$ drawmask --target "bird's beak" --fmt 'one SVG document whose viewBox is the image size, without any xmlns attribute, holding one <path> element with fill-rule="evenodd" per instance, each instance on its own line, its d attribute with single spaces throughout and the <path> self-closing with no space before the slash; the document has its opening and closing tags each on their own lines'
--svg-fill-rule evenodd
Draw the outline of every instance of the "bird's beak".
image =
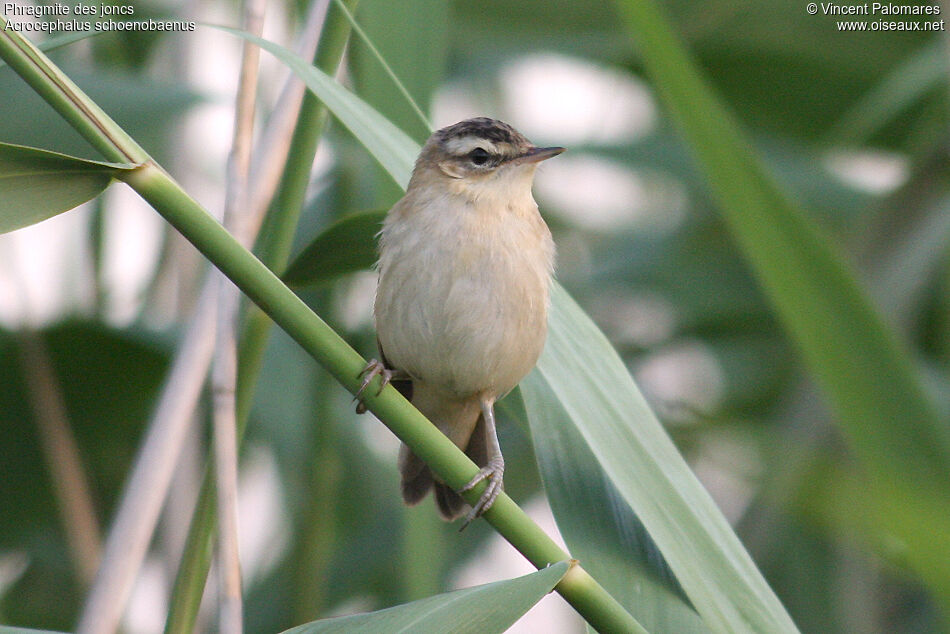
<svg viewBox="0 0 950 634">
<path fill-rule="evenodd" d="M 514 162 L 521 163 L 537 163 L 558 155 L 564 152 L 567 149 L 563 147 L 536 147 L 529 150 L 520 156 L 516 158 Z"/>
</svg>

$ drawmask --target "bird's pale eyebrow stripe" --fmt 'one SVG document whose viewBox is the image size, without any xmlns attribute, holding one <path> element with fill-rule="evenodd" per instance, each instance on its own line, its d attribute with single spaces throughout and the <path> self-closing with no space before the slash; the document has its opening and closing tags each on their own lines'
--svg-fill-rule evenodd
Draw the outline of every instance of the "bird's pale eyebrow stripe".
<svg viewBox="0 0 950 634">
<path fill-rule="evenodd" d="M 444 146 L 447 151 L 452 154 L 461 156 L 466 154 L 474 149 L 479 147 L 486 150 L 489 154 L 495 154 L 499 153 L 494 143 L 482 137 L 474 135 L 465 135 L 467 136 L 449 138 L 445 140 Z"/>
</svg>

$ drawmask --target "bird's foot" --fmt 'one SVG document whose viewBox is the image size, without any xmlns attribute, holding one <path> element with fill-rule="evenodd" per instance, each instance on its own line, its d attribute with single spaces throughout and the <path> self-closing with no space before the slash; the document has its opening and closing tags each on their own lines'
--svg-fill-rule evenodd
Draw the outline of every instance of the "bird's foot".
<svg viewBox="0 0 950 634">
<path fill-rule="evenodd" d="M 385 367 L 381 362 L 376 359 L 371 359 L 359 374 L 363 379 L 360 387 L 354 398 L 357 402 L 356 413 L 360 414 L 365 413 L 367 409 L 361 398 L 365 390 L 376 376 L 381 376 L 381 383 L 376 393 L 377 397 L 395 376 L 396 372 Z"/>
<path fill-rule="evenodd" d="M 483 480 L 488 480 L 488 485 L 477 502 L 466 516 L 464 523 L 460 530 L 464 530 L 472 521 L 485 513 L 493 504 L 503 489 L 504 460 L 490 460 L 488 465 L 482 468 L 476 476 L 457 492 L 461 494 L 472 489 Z"/>
</svg>

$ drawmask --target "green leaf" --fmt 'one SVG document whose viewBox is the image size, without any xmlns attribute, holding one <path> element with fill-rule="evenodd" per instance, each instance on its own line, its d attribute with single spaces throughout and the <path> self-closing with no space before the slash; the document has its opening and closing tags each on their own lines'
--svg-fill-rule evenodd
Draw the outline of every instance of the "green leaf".
<svg viewBox="0 0 950 634">
<path fill-rule="evenodd" d="M 569 569 L 569 562 L 559 562 L 535 573 L 516 578 L 442 594 L 380 611 L 317 621 L 288 630 L 286 634 L 380 632 L 440 633 L 445 632 L 480 634 L 487 632 L 503 632 L 555 587 Z"/>
<path fill-rule="evenodd" d="M 550 385 L 538 371 L 521 383 L 521 390 L 528 410 L 533 442 L 545 488 L 560 531 L 572 554 L 649 632 L 708 632 L 707 628 L 686 598 L 675 577 L 643 525 L 606 475 Z"/>
<path fill-rule="evenodd" d="M 111 163 L 82 159 L 34 148 L 0 143 L 0 233 L 6 233 L 41 221 L 69 210 L 96 197 L 107 188 L 116 174 L 123 170 L 133 169 L 136 165 Z"/>
<path fill-rule="evenodd" d="M 727 110 L 717 98 L 656 5 L 648 0 L 627 1 L 618 3 L 629 26 L 636 36 L 644 61 L 659 94 L 695 156 L 726 223 L 801 357 L 830 401 L 837 421 L 884 504 L 902 510 L 901 498 L 914 499 L 908 510 L 925 507 L 927 499 L 937 508 L 950 505 L 950 430 L 938 415 L 907 352 L 874 308 L 832 241 L 778 187 Z M 920 529 L 930 518 L 883 512 L 869 507 L 882 528 L 907 545 L 907 558 L 921 576 L 936 588 L 950 588 L 950 552 L 934 559 L 923 546 Z"/>
<path fill-rule="evenodd" d="M 384 59 L 391 64 L 393 72 L 404 84 L 407 91 L 424 112 L 429 111 L 429 104 L 445 73 L 448 57 L 450 5 L 446 0 L 404 0 L 400 2 L 385 0 L 361 0 L 359 19 L 367 34 Z M 353 66 L 354 82 L 362 98 L 388 119 L 411 134 L 412 138 L 424 141 L 430 135 L 429 124 L 418 115 L 383 67 L 384 63 L 374 57 L 362 39 L 356 39 L 351 46 L 350 54 Z M 418 18 L 422 15 L 426 16 L 425 21 Z"/>
<path fill-rule="evenodd" d="M 549 415 L 551 405 L 543 402 L 553 394 L 625 502 L 634 510 L 669 564 L 685 592 L 709 629 L 722 632 L 793 632 L 798 631 L 710 497 L 687 466 L 637 388 L 620 358 L 602 333 L 559 285 L 553 291 L 547 344 L 535 371 L 521 385 L 535 439 L 550 433 L 562 435 L 555 425 L 564 423 L 563 417 Z M 634 613 L 638 621 L 645 615 Z"/>
<path fill-rule="evenodd" d="M 50 630 L 41 630 L 8 626 L 0 625 L 0 634 L 58 634 Z"/>
<path fill-rule="evenodd" d="M 284 47 L 236 29 L 215 25 L 214 27 L 243 38 L 270 52 L 290 68 L 327 107 L 333 114 L 373 155 L 401 188 L 407 187 L 415 159 L 420 147 L 403 132 L 359 98 L 330 77 Z"/>
<path fill-rule="evenodd" d="M 386 212 L 381 210 L 349 214 L 332 223 L 324 230 L 292 261 L 283 277 L 284 282 L 292 286 L 312 285 L 328 282 L 341 275 L 371 268 L 376 260 L 375 235 L 379 231 Z"/>
</svg>

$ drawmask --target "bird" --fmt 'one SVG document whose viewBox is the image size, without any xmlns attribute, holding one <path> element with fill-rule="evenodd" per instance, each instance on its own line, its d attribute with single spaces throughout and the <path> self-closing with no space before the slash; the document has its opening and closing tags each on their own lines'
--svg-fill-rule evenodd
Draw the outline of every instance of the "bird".
<svg viewBox="0 0 950 634">
<path fill-rule="evenodd" d="M 404 444 L 399 453 L 402 498 L 409 506 L 419 503 L 432 489 L 440 515 L 449 522 L 466 514 L 465 526 L 489 509 L 503 489 L 504 460 L 497 435 L 494 405 L 526 376 L 537 362 L 545 343 L 550 289 L 554 273 L 555 245 L 531 192 L 538 163 L 564 152 L 564 147 L 537 147 L 510 125 L 496 119 L 483 117 L 468 119 L 433 132 L 421 150 L 404 196 L 388 211 L 379 234 L 376 290 L 374 314 L 380 360 L 372 359 L 362 372 L 363 380 L 357 399 L 376 376 L 382 375 L 380 391 L 389 381 L 480 467 L 479 474 L 457 492 L 446 485 Z M 460 495 L 486 479 L 489 483 L 476 504 L 470 507 Z"/>
</svg>

